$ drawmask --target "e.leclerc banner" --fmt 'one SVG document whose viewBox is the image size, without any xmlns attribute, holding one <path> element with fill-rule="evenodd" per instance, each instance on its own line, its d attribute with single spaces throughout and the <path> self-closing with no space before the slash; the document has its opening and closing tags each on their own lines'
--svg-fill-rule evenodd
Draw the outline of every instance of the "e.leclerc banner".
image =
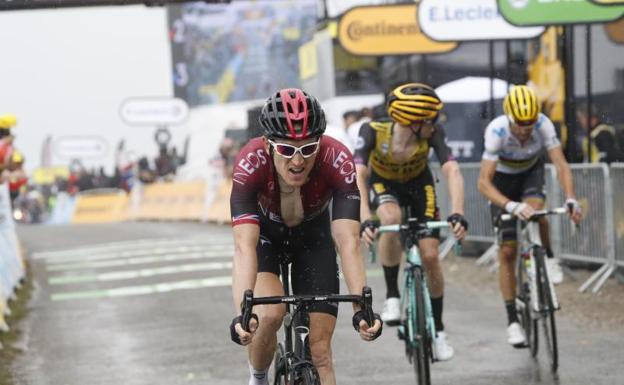
<svg viewBox="0 0 624 385">
<path fill-rule="evenodd" d="M 583 24 L 613 21 L 624 15 L 624 6 L 604 6 L 596 4 L 589 0 L 498 0 L 499 9 L 504 18 L 511 23 L 518 26 L 543 25 L 574 24 Z"/>
<path fill-rule="evenodd" d="M 421 0 L 418 11 L 419 24 L 423 32 L 431 38 L 438 41 L 460 41 L 493 40 L 527 39 L 536 37 L 543 33 L 545 28 L 541 26 L 537 27 L 519 27 L 509 24 L 500 14 L 495 0 Z"/>
</svg>

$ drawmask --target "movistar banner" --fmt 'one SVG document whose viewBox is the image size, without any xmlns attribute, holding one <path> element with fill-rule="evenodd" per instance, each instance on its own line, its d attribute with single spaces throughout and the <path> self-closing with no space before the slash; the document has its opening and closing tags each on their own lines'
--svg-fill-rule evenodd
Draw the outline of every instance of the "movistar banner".
<svg viewBox="0 0 624 385">
<path fill-rule="evenodd" d="M 605 6 L 599 5 L 589 0 L 498 0 L 499 9 L 504 18 L 511 23 L 518 26 L 541 25 L 574 24 L 581 24 L 612 21 L 617 19 L 624 15 L 624 5 L 612 6 Z"/>
<path fill-rule="evenodd" d="M 518 27 L 510 24 L 500 14 L 495 0 L 422 0 L 418 10 L 419 24 L 423 32 L 431 38 L 438 41 L 464 41 L 487 40 L 524 39 L 536 37 L 544 32 L 545 27 Z"/>
</svg>

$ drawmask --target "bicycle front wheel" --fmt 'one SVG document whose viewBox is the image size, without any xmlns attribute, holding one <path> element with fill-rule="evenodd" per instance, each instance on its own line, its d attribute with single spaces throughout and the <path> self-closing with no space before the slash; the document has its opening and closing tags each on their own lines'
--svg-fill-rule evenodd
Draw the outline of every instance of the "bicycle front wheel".
<svg viewBox="0 0 624 385">
<path fill-rule="evenodd" d="M 427 331 L 427 323 L 425 309 L 425 301 L 422 272 L 417 270 L 413 272 L 413 291 L 411 294 L 413 297 L 409 304 L 411 308 L 410 313 L 410 321 L 412 325 L 412 332 L 410 337 L 412 346 L 412 359 L 417 379 L 418 385 L 431 385 L 430 375 L 431 339 Z"/>
<path fill-rule="evenodd" d="M 305 365 L 298 368 L 294 376 L 294 380 L 293 385 L 321 385 L 319 375 L 315 367 L 311 365 Z"/>
<path fill-rule="evenodd" d="M 285 385 L 289 383 L 287 377 L 288 371 L 288 367 L 285 355 L 285 350 L 283 344 L 279 343 L 275 354 L 274 363 L 274 385 Z"/>
<path fill-rule="evenodd" d="M 547 352 L 549 356 L 550 366 L 553 373 L 557 371 L 558 367 L 558 345 L 556 329 L 555 314 L 555 310 L 552 298 L 550 282 L 545 265 L 545 253 L 540 253 L 535 259 L 537 264 L 536 273 L 537 284 L 539 296 L 540 307 L 542 318 L 541 317 L 542 328 L 545 339 L 545 344 Z"/>
<path fill-rule="evenodd" d="M 517 276 L 516 284 L 517 288 L 517 296 L 516 307 L 521 325 L 524 331 L 529 351 L 532 357 L 536 356 L 538 348 L 537 326 L 536 322 L 532 319 L 531 301 L 530 284 L 525 269 L 523 257 L 518 257 Z"/>
</svg>

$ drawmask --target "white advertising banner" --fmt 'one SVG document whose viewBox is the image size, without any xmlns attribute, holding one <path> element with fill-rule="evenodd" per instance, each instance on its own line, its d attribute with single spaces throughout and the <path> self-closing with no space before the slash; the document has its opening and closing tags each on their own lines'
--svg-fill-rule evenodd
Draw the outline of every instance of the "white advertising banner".
<svg viewBox="0 0 624 385">
<path fill-rule="evenodd" d="M 541 26 L 535 27 L 516 27 L 506 21 L 499 12 L 496 0 L 421 0 L 418 12 L 419 24 L 424 34 L 437 41 L 465 41 L 526 39 L 537 37 L 544 32 L 545 27 Z"/>
<path fill-rule="evenodd" d="M 184 100 L 177 98 L 169 98 L 147 97 L 145 98 L 130 98 L 125 100 L 122 104 L 120 110 L 121 117 L 127 124 L 136 125 L 170 125 L 181 124 L 188 118 L 189 108 Z"/>
</svg>

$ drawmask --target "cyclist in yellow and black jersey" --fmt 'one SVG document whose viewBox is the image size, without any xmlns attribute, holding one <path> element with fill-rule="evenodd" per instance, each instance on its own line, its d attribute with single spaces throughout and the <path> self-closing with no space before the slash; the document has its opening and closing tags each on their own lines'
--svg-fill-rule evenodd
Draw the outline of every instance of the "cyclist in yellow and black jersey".
<svg viewBox="0 0 624 385">
<path fill-rule="evenodd" d="M 375 233 L 371 218 L 371 209 L 375 210 L 382 225 L 399 224 L 402 220 L 402 207 L 409 206 L 412 210 L 408 215 L 423 221 L 439 220 L 439 212 L 436 202 L 434 180 L 428 165 L 429 151 L 433 148 L 442 166 L 442 171 L 448 181 L 453 213 L 448 219 L 452 224 L 455 236 L 460 239 L 464 237 L 467 224 L 463 216 L 463 179 L 458 166 L 445 142 L 445 135 L 442 126 L 435 124 L 443 104 L 433 89 L 427 85 L 418 83 L 409 83 L 396 88 L 388 95 L 387 108 L 389 119 L 369 122 L 360 128 L 354 159 L 356 164 L 358 186 L 361 196 L 362 239 L 372 245 Z M 431 295 L 432 311 L 438 333 L 433 344 L 438 360 L 450 360 L 454 353 L 446 341 L 442 317 L 444 282 L 438 255 L 439 243 L 439 231 L 432 231 L 419 241 L 419 245 Z M 379 238 L 379 252 L 387 287 L 387 292 L 382 319 L 390 325 L 399 323 L 400 318 L 400 300 L 397 280 L 402 251 L 399 234 L 384 233 Z"/>
<path fill-rule="evenodd" d="M 406 154 L 406 158 L 393 156 L 394 149 L 393 143 L 395 122 L 387 118 L 383 120 L 370 122 L 363 125 L 360 130 L 355 157 L 357 165 L 370 163 L 371 171 L 379 177 L 388 180 L 403 183 L 418 177 L 428 170 L 428 161 L 430 149 L 433 149 L 441 165 L 449 161 L 454 160 L 451 151 L 445 142 L 445 133 L 441 125 L 434 125 L 431 137 L 417 139 L 413 148 Z"/>
</svg>

